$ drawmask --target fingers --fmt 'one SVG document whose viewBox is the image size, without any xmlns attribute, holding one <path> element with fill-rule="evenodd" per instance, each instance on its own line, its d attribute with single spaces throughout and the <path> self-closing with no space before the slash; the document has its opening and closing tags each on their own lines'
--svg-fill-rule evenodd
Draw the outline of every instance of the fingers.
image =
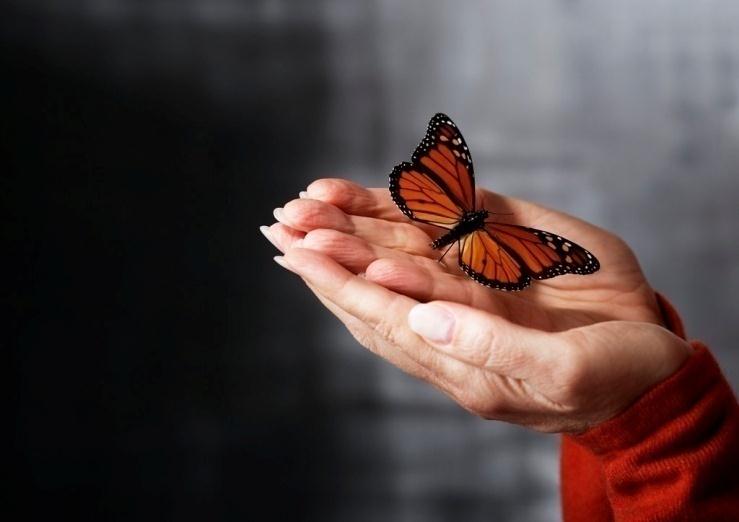
<svg viewBox="0 0 739 522">
<path fill-rule="evenodd" d="M 433 349 L 407 327 L 406 317 L 416 301 L 383 288 L 351 273 L 327 256 L 307 249 L 293 248 L 287 251 L 284 260 L 286 267 L 302 277 L 311 288 L 343 312 L 367 325 L 370 338 L 366 339 L 362 343 L 395 365 L 422 377 L 443 389 L 451 389 L 461 386 L 468 369 L 464 364 Z M 408 359 L 431 372 L 420 376 L 417 370 L 409 370 Z"/>
<path fill-rule="evenodd" d="M 260 230 L 265 237 L 279 250 L 283 253 L 293 246 L 305 236 L 305 233 L 291 228 L 280 223 L 276 223 L 270 226 L 261 226 Z"/>
<path fill-rule="evenodd" d="M 323 305 L 340 320 L 354 337 L 364 346 L 372 352 L 388 360 L 397 367 L 408 374 L 434 384 L 448 392 L 443 382 L 439 382 L 431 370 L 423 366 L 401 351 L 391 354 L 384 346 L 373 339 L 374 330 L 365 323 L 345 311 L 326 297 L 313 285 L 307 283 L 308 287 Z"/>
<path fill-rule="evenodd" d="M 430 246 L 431 240 L 428 235 L 419 228 L 409 223 L 401 223 L 374 218 L 347 214 L 333 205 L 321 201 L 308 199 L 297 199 L 286 204 L 284 208 L 276 210 L 275 217 L 281 222 L 297 230 L 305 232 L 318 229 L 332 229 L 359 237 L 371 243 L 385 247 L 425 256 L 434 256 L 434 251 Z"/>
<path fill-rule="evenodd" d="M 442 265 L 426 257 L 416 256 L 394 249 L 385 248 L 368 242 L 356 236 L 329 229 L 318 229 L 307 233 L 299 243 L 294 245 L 320 252 L 330 257 L 349 270 L 354 273 L 363 273 L 375 262 L 382 259 L 390 260 L 423 275 L 427 281 L 436 275 L 444 273 Z"/>
<path fill-rule="evenodd" d="M 409 313 L 408 321 L 411 329 L 420 335 L 430 344 L 444 353 L 468 364 L 516 379 L 528 379 L 541 373 L 541 369 L 549 363 L 553 354 L 562 349 L 565 343 L 557 334 L 543 332 L 516 325 L 500 317 L 466 306 L 449 302 L 434 302 L 415 306 Z"/>
<path fill-rule="evenodd" d="M 327 178 L 317 180 L 310 184 L 306 190 L 306 198 L 323 201 L 353 215 L 400 221 L 404 220 L 404 216 L 400 213 L 391 198 L 388 189 L 368 189 L 348 180 Z"/>
<path fill-rule="evenodd" d="M 373 218 L 402 223 L 408 223 L 409 219 L 401 212 L 393 201 L 389 190 L 385 188 L 366 188 L 350 181 L 339 179 L 321 179 L 312 183 L 301 197 L 322 201 L 335 206 L 348 214 Z M 430 235 L 438 234 L 441 229 L 415 221 L 414 225 Z"/>
<path fill-rule="evenodd" d="M 396 317 L 404 317 L 416 302 L 411 299 L 394 293 L 353 274 L 327 256 L 311 250 L 300 248 L 292 248 L 285 254 L 285 260 L 290 268 L 327 298 L 339 306 L 345 311 L 372 326 L 387 333 L 387 338 L 394 338 L 398 341 L 414 341 L 412 334 L 405 328 L 387 323 Z"/>
<path fill-rule="evenodd" d="M 484 309 L 499 315 L 508 316 L 509 311 L 503 303 L 509 296 L 486 291 L 482 292 L 460 275 L 449 273 L 445 265 L 423 256 L 415 256 L 398 250 L 386 248 L 369 243 L 358 237 L 329 229 L 320 229 L 305 233 L 293 229 L 281 223 L 277 223 L 269 227 L 259 227 L 263 234 L 283 253 L 295 246 L 309 249 L 325 254 L 355 274 L 364 273 L 366 279 L 390 290 L 420 301 L 443 300 L 468 303 L 472 306 Z"/>
<path fill-rule="evenodd" d="M 421 264 L 403 259 L 384 257 L 374 261 L 366 267 L 365 274 L 366 279 L 398 293 L 406 295 L 420 301 L 443 300 L 471 303 L 477 299 L 477 294 L 462 276 L 447 272 L 440 263 L 433 261 L 429 264 Z M 485 304 L 480 306 L 493 306 L 494 299 L 485 300 Z"/>
</svg>

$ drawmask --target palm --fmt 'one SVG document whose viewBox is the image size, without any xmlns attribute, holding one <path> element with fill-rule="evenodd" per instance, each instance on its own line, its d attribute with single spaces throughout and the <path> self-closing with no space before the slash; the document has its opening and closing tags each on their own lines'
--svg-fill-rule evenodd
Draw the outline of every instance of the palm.
<svg viewBox="0 0 739 522">
<path fill-rule="evenodd" d="M 501 221 L 523 224 L 566 237 L 590 249 L 600 260 L 602 270 L 587 276 L 567 275 L 535 283 L 523 292 L 507 293 L 481 286 L 461 273 L 451 251 L 445 264 L 437 261 L 441 253 L 430 248 L 430 243 L 445 231 L 409 221 L 395 206 L 386 189 L 367 189 L 343 180 L 321 180 L 312 184 L 307 192 L 274 213 L 280 222 L 262 231 L 286 256 L 275 259 L 284 267 L 300 275 L 326 307 L 340 318 L 360 343 L 410 373 L 435 384 L 468 409 L 487 418 L 506 419 L 547 431 L 582 430 L 613 415 L 650 385 L 673 372 L 690 352 L 686 344 L 675 343 L 677 337 L 646 323 L 658 323 L 660 315 L 656 299 L 629 248 L 617 237 L 575 218 L 529 203 L 480 191 L 483 206 Z M 437 338 L 445 320 L 443 316 L 410 317 L 420 301 L 442 301 L 428 309 L 443 308 L 454 317 L 454 341 L 448 345 Z M 363 274 L 371 283 L 352 274 Z M 527 327 L 518 329 L 511 322 Z"/>
<path fill-rule="evenodd" d="M 597 273 L 587 276 L 571 275 L 533 282 L 531 287 L 521 292 L 505 293 L 479 285 L 462 274 L 456 263 L 456 246 L 448 255 L 453 256 L 447 264 L 441 265 L 434 275 L 439 278 L 453 276 L 459 289 L 455 294 L 466 297 L 456 301 L 501 314 L 520 324 L 540 329 L 557 331 L 608 320 L 631 320 L 658 322 L 658 313 L 653 293 L 643 275 L 635 257 L 626 244 L 614 235 L 576 218 L 526 202 L 479 191 L 485 208 L 502 215 L 492 217 L 497 221 L 520 224 L 552 232 L 572 239 L 596 253 L 602 267 Z M 434 227 L 424 227 L 424 232 L 431 240 L 439 235 Z M 439 253 L 427 250 L 417 253 L 437 260 Z"/>
<path fill-rule="evenodd" d="M 519 324 L 547 331 L 559 331 L 609 320 L 627 320 L 659 323 L 659 312 L 653 292 L 643 275 L 635 257 L 626 244 L 616 236 L 576 218 L 528 202 L 478 190 L 485 207 L 496 221 L 526 225 L 564 236 L 584 246 L 598 257 L 602 268 L 591 276 L 568 275 L 535 282 L 526 290 L 508 293 L 485 287 L 466 277 L 457 266 L 455 245 L 441 264 L 437 262 L 442 253 L 430 248 L 431 241 L 444 233 L 443 229 L 411 221 L 398 210 L 386 189 L 367 189 L 343 180 L 321 180 L 310 187 L 309 197 L 323 201 L 297 200 L 285 206 L 293 220 L 289 224 L 304 232 L 320 229 L 335 229 L 353 234 L 353 240 L 363 242 L 352 248 L 347 248 L 346 243 L 335 252 L 329 247 L 325 252 L 355 272 L 366 272 L 367 278 L 390 289 L 422 301 L 437 300 L 453 301 L 500 315 Z M 326 203 L 342 209 L 349 224 L 340 224 Z M 368 249 L 372 251 L 371 260 L 361 252 Z"/>
</svg>

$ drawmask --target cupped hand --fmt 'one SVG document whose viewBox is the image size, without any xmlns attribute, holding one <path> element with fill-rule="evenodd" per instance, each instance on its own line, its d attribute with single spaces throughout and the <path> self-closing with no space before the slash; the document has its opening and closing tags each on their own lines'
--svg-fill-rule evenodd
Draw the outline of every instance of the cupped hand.
<svg viewBox="0 0 739 522">
<path fill-rule="evenodd" d="M 401 213 L 393 202 L 387 189 L 368 189 L 346 180 L 322 179 L 311 184 L 299 197 L 274 212 L 279 222 L 263 231 L 283 252 L 296 242 L 302 246 L 325 254 L 355 274 L 363 274 L 365 278 L 386 288 L 420 301 L 444 300 L 467 305 L 502 317 L 519 325 L 546 331 L 561 331 L 605 321 L 624 320 L 660 324 L 661 318 L 654 292 L 646 280 L 633 253 L 623 241 L 611 233 L 571 216 L 531 203 L 478 189 L 478 197 L 496 220 L 539 228 L 568 238 L 586 247 L 600 260 L 601 270 L 585 277 L 571 274 L 532 283 L 531 287 L 520 292 L 506 293 L 485 287 L 469 279 L 458 267 L 456 245 L 441 263 L 437 262 L 442 253 L 430 248 L 430 242 L 446 230 L 411 221 Z"/>
<path fill-rule="evenodd" d="M 300 197 L 274 212 L 279 222 L 261 230 L 286 255 L 275 260 L 301 277 L 324 305 L 342 321 L 360 343 L 402 369 L 437 386 L 465 408 L 483 417 L 509 421 L 544 431 L 582 431 L 618 413 L 656 383 L 673 373 L 693 351 L 687 343 L 659 326 L 660 316 L 654 293 L 646 281 L 631 250 L 618 237 L 575 218 L 530 203 L 481 191 L 485 206 L 503 221 L 529 225 L 567 237 L 589 248 L 601 261 L 601 271 L 589 276 L 568 275 L 534 283 L 532 289 L 510 294 L 480 286 L 463 275 L 450 255 L 448 263 L 438 263 L 439 254 L 428 246 L 439 231 L 410 222 L 397 210 L 385 189 L 366 189 L 345 180 L 322 180 L 312 183 Z"/>
<path fill-rule="evenodd" d="M 503 420 L 547 432 L 581 432 L 613 416 L 633 402 L 651 386 L 673 373 L 691 353 L 687 343 L 661 327 L 647 322 L 625 321 L 606 321 L 558 332 L 546 332 L 514 323 L 498 315 L 450 301 L 435 301 L 425 304 L 354 274 L 325 253 L 293 245 L 276 262 L 300 276 L 328 309 L 342 321 L 361 344 L 407 372 L 431 383 L 446 393 L 466 409 L 484 418 Z M 295 233 L 291 241 L 300 243 L 300 233 Z"/>
</svg>

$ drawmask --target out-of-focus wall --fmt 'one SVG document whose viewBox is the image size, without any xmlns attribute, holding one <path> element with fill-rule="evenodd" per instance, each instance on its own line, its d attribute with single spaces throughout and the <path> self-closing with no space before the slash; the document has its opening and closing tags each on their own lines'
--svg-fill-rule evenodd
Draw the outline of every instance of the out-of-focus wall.
<svg viewBox="0 0 739 522">
<path fill-rule="evenodd" d="M 257 234 L 257 225 L 271 223 L 271 212 L 318 176 L 340 176 L 382 187 L 392 166 L 410 155 L 433 112 L 446 111 L 460 125 L 471 147 L 479 185 L 568 211 L 620 234 L 634 247 L 652 284 L 671 298 L 684 316 L 690 335 L 708 341 L 734 386 L 739 382 L 739 356 L 731 349 L 739 334 L 739 233 L 739 38 L 739 3 L 725 0 L 678 5 L 664 1 L 592 3 L 579 1 L 401 2 L 187 0 L 183 2 L 116 0 L 10 1 L 0 22 L 0 45 L 4 76 L 0 91 L 9 108 L 3 119 L 5 233 L 18 262 L 8 294 L 14 374 L 16 507 L 33 516 L 64 513 L 118 519 L 466 520 L 558 521 L 558 438 L 471 417 L 438 393 L 362 350 L 292 276 L 271 265 L 272 248 Z"/>
</svg>

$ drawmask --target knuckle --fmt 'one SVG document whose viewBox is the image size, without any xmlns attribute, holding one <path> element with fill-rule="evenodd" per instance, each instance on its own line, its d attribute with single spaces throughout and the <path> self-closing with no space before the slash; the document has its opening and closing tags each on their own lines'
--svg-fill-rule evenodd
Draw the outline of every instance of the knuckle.
<svg viewBox="0 0 739 522">
<path fill-rule="evenodd" d="M 379 337 L 392 343 L 394 343 L 396 337 L 397 329 L 396 325 L 389 321 L 385 320 L 381 320 L 376 323 L 373 327 L 374 331 Z"/>
<path fill-rule="evenodd" d="M 373 327 L 376 333 L 391 344 L 397 346 L 402 346 L 407 339 L 402 338 L 405 327 L 405 322 L 408 312 L 399 301 L 395 300 L 386 304 L 385 312 L 379 318 L 375 316 Z"/>
</svg>

